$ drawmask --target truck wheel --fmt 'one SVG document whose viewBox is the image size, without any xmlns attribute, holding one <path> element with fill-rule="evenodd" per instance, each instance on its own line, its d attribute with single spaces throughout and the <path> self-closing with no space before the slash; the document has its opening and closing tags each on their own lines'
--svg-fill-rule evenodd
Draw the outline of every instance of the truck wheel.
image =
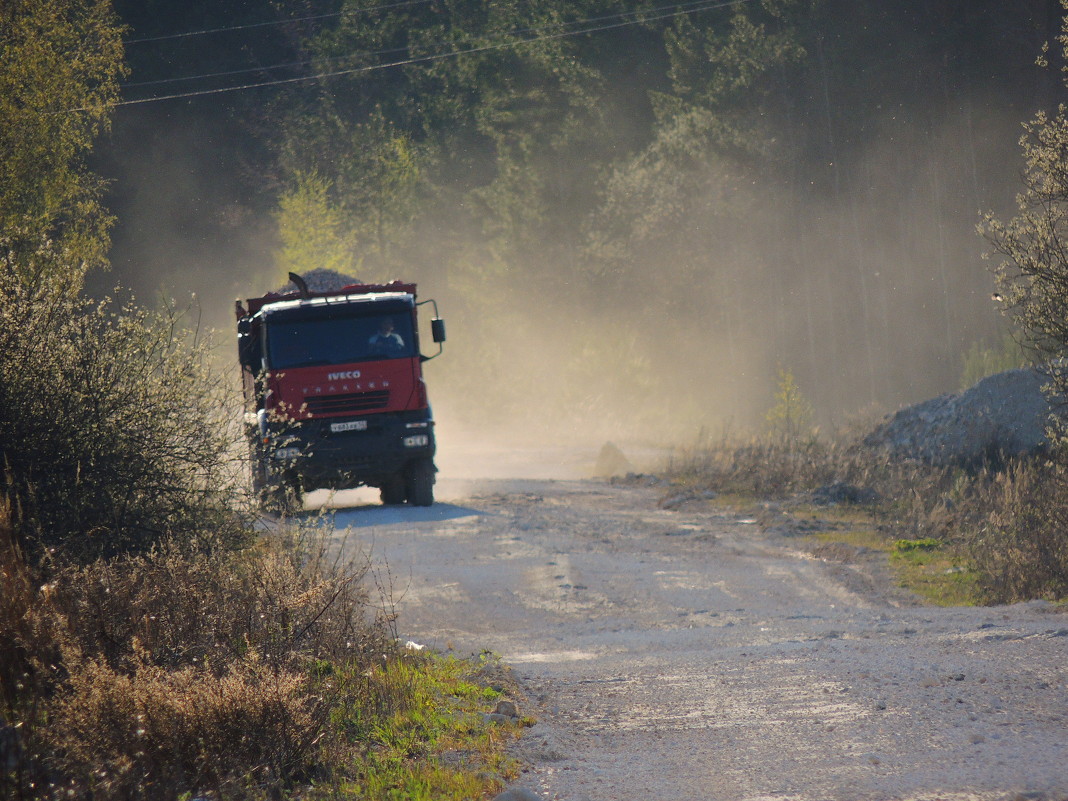
<svg viewBox="0 0 1068 801">
<path fill-rule="evenodd" d="M 433 487 L 435 479 L 436 468 L 430 459 L 423 459 L 410 464 L 405 475 L 405 486 L 407 501 L 411 506 L 431 506 L 434 501 Z"/>
<path fill-rule="evenodd" d="M 399 474 L 389 478 L 380 488 L 380 492 L 381 502 L 385 505 L 399 505 L 405 502 L 407 495 L 407 491 L 404 476 Z"/>
</svg>

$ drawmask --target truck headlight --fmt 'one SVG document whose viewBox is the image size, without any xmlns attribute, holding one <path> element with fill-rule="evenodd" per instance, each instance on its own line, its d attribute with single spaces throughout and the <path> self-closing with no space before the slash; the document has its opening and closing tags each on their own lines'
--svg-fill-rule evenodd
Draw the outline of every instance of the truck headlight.
<svg viewBox="0 0 1068 801">
<path fill-rule="evenodd" d="M 274 453 L 274 458 L 280 460 L 289 460 L 294 459 L 300 456 L 301 451 L 299 447 L 286 447 L 277 449 Z"/>
<path fill-rule="evenodd" d="M 426 447 L 429 443 L 429 436 L 425 434 L 415 435 L 406 437 L 402 440 L 405 447 Z"/>
</svg>

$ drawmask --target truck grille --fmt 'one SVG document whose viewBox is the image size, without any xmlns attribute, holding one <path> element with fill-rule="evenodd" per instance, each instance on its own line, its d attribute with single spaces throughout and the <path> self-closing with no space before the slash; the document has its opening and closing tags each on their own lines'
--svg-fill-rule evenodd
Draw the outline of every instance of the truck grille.
<svg viewBox="0 0 1068 801">
<path fill-rule="evenodd" d="M 339 413 L 360 412 L 385 408 L 389 401 L 389 390 L 363 392 L 309 397 L 305 399 L 307 409 L 311 414 L 316 415 Z"/>
</svg>

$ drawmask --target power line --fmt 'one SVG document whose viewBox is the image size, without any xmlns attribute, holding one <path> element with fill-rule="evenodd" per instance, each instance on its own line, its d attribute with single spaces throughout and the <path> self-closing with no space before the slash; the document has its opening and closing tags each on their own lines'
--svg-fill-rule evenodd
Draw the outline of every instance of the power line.
<svg viewBox="0 0 1068 801">
<path fill-rule="evenodd" d="M 746 4 L 755 0 L 727 0 L 705 4 L 699 0 L 698 2 L 685 4 L 693 7 L 687 9 L 651 15 L 647 12 L 630 12 L 625 15 L 617 15 L 609 18 L 619 18 L 623 16 L 637 16 L 637 18 L 604 25 L 510 41 L 499 42 L 470 48 L 410 58 L 383 64 L 364 66 L 309 75 L 219 88 L 184 92 L 138 99 L 118 101 L 109 105 L 116 106 L 139 105 L 161 101 L 214 95 L 274 86 L 278 86 L 431 62 L 464 55 L 468 55 L 575 36 L 600 32 L 718 9 Z M 88 107 L 80 107 L 52 113 L 65 113 L 91 110 Z M 678 9 L 678 4 L 659 8 L 673 7 Z"/>
<path fill-rule="evenodd" d="M 253 73 L 260 73 L 272 70 L 305 66 L 317 62 L 308 60 L 216 72 L 146 81 L 122 83 L 119 88 L 126 88 L 170 84 L 189 81 Z M 517 36 L 540 32 L 560 26 L 570 27 L 664 11 L 669 8 L 680 9 L 707 4 L 711 0 L 692 0 L 685 3 L 674 3 L 650 9 L 646 12 L 627 12 L 526 28 L 509 31 L 506 35 Z M 375 56 L 390 55 L 406 51 L 408 47 L 400 47 L 375 51 L 366 51 L 322 59 L 317 63 L 328 63 Z M 436 42 L 427 47 L 452 43 Z M 310 80 L 319 76 L 303 76 Z M 387 8 L 392 6 L 381 6 L 377 8 Z"/>
<path fill-rule="evenodd" d="M 127 45 L 177 39 L 233 31 L 267 27 L 346 16 L 354 16 L 359 14 L 408 6 L 426 4 L 432 0 L 405 0 L 390 4 L 349 10 L 340 12 L 282 20 L 269 21 L 186 32 L 125 40 L 122 44 Z"/>
<path fill-rule="evenodd" d="M 120 85 L 121 89 L 156 85 L 171 84 L 180 82 L 253 73 L 260 73 L 273 70 L 305 66 L 316 62 L 309 60 L 283 63 L 195 75 L 135 82 L 126 82 Z M 386 55 L 407 51 L 406 46 L 387 50 L 361 52 L 323 59 L 320 62 L 333 62 L 376 55 Z"/>
</svg>

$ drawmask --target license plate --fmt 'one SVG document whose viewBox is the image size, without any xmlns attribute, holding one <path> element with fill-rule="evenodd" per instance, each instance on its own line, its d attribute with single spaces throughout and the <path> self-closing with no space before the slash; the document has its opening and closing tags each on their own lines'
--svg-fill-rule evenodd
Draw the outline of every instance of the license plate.
<svg viewBox="0 0 1068 801">
<path fill-rule="evenodd" d="M 332 423 L 330 427 L 331 432 L 336 433 L 350 431 L 361 431 L 367 429 L 367 420 L 359 420 L 355 421 Z"/>
</svg>

